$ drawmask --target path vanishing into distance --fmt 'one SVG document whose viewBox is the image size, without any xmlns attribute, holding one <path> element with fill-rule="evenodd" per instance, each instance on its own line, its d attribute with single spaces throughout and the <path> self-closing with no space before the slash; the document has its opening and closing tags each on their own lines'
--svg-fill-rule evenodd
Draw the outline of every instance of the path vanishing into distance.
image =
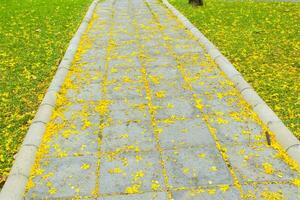
<svg viewBox="0 0 300 200">
<path fill-rule="evenodd" d="M 203 47 L 192 35 L 160 1 L 152 0 L 106 0 L 99 3 L 94 11 L 94 15 L 81 41 L 75 58 L 58 97 L 57 103 L 38 152 L 26 190 L 25 199 L 89 199 L 112 200 L 154 200 L 243 199 L 300 199 L 300 173 L 274 139 L 237 90 L 206 52 Z M 268 144 L 266 134 L 271 136 L 271 145 Z"/>
</svg>

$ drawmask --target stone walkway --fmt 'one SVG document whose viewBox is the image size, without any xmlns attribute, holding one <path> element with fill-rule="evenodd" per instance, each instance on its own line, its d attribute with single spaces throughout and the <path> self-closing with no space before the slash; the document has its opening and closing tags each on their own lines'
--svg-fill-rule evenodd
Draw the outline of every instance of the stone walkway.
<svg viewBox="0 0 300 200">
<path fill-rule="evenodd" d="M 197 199 L 282 199 L 297 199 L 300 195 L 300 174 L 280 148 L 271 135 L 271 145 L 267 145 L 266 136 L 267 129 L 261 123 L 230 82 L 205 52 L 203 48 L 192 36 L 160 2 L 155 0 L 105 0 L 98 4 L 93 18 L 82 40 L 74 62 L 59 95 L 57 104 L 37 155 L 25 195 L 26 199 L 78 199 L 129 200 L 172 199 L 176 200 Z"/>
</svg>

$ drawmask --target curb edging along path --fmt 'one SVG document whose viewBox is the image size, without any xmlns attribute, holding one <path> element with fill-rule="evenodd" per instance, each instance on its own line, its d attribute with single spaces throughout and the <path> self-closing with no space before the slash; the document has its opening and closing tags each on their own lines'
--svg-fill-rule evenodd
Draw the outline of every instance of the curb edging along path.
<svg viewBox="0 0 300 200">
<path fill-rule="evenodd" d="M 12 200 L 23 199 L 23 195 L 30 173 L 31 168 L 34 163 L 37 150 L 39 147 L 46 128 L 46 125 L 49 121 L 56 103 L 56 97 L 61 87 L 68 72 L 78 47 L 80 40 L 86 29 L 92 17 L 95 8 L 99 1 L 100 0 L 94 0 L 90 6 L 77 31 L 71 40 L 62 60 L 59 65 L 56 73 L 41 103 L 23 142 L 14 162 L 13 166 L 5 183 L 1 191 L 0 195 L 0 199 L 7 200 Z"/>
<path fill-rule="evenodd" d="M 273 111 L 259 96 L 251 86 L 250 84 L 245 81 L 243 77 L 235 68 L 230 62 L 212 43 L 182 14 L 166 0 L 162 0 L 163 3 L 179 20 L 198 40 L 198 41 L 204 45 L 208 53 L 216 63 L 234 84 L 235 86 L 240 92 L 246 101 L 250 104 L 254 111 L 259 117 L 268 127 L 275 135 L 277 140 L 289 155 L 293 159 L 300 165 L 300 142 L 293 134 L 283 123 Z"/>
</svg>

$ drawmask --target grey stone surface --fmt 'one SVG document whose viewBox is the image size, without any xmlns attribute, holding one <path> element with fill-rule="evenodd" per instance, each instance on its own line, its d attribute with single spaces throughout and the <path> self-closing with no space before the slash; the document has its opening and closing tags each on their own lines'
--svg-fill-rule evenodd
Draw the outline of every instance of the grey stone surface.
<svg viewBox="0 0 300 200">
<path fill-rule="evenodd" d="M 130 153 L 112 154 L 108 154 L 107 156 L 103 156 L 101 160 L 100 173 L 100 194 L 119 193 L 126 193 L 131 190 L 127 188 L 133 187 L 137 185 L 139 192 L 145 192 L 152 191 L 151 184 L 152 186 L 153 181 L 159 185 L 158 191 L 164 189 L 164 184 L 162 170 L 160 165 L 160 161 L 159 154 L 156 152 L 139 153 L 129 152 Z"/>
<path fill-rule="evenodd" d="M 131 98 L 145 97 L 145 92 L 143 88 L 143 83 L 139 82 L 124 82 L 116 82 L 108 86 L 108 98 L 114 99 Z M 127 81 L 131 81 L 130 77 L 125 76 L 124 75 L 123 80 Z"/>
<path fill-rule="evenodd" d="M 243 143 L 244 144 L 248 144 L 260 142 L 266 142 L 266 137 L 265 133 L 260 126 L 251 119 L 249 118 L 239 118 L 238 114 L 232 111 L 231 115 L 224 115 L 211 117 L 212 123 L 211 123 L 216 130 L 216 133 L 219 139 L 222 143 L 233 144 L 237 143 L 239 144 Z"/>
<path fill-rule="evenodd" d="M 150 121 L 150 115 L 148 110 L 146 109 L 127 109 L 125 110 L 113 110 L 110 112 L 110 116 L 112 120 L 118 122 L 135 121 Z"/>
<path fill-rule="evenodd" d="M 168 79 L 166 80 L 173 79 L 181 79 L 181 75 L 178 69 L 172 65 L 168 67 L 159 67 L 149 68 L 147 71 L 150 76 L 157 76 L 162 79 Z"/>
<path fill-rule="evenodd" d="M 217 150 L 213 147 L 203 147 L 199 148 L 193 147 L 195 148 L 189 148 L 174 150 L 168 150 L 164 151 L 164 160 L 166 164 L 166 168 L 167 174 L 169 178 L 170 184 L 172 188 L 188 187 L 193 187 L 209 185 L 224 184 L 232 184 L 232 179 L 228 169 L 225 164 Z"/>
<path fill-rule="evenodd" d="M 167 123 L 160 122 L 157 126 L 162 129 L 162 131 L 159 135 L 160 143 L 162 147 L 163 148 L 167 149 L 176 147 L 203 146 L 215 145 L 214 141 L 208 129 L 205 124 L 201 119 L 197 118 L 191 118 L 193 119 L 189 119 L 177 121 L 170 123 L 171 124 Z"/>
<path fill-rule="evenodd" d="M 126 98 L 114 100 L 110 106 L 110 108 L 112 111 L 119 110 L 127 110 L 141 108 L 139 109 L 147 107 L 147 105 L 148 101 L 144 98 L 140 97 L 141 98 L 133 98 L 135 99 Z"/>
<path fill-rule="evenodd" d="M 269 148 L 266 144 L 257 145 L 253 145 L 245 145 L 227 146 L 227 153 L 230 155 L 229 160 L 238 177 L 241 182 L 256 182 L 268 180 L 277 181 L 282 181 L 297 178 L 299 178 L 299 174 L 295 171 L 290 168 L 285 162 L 278 157 L 278 153 L 273 149 Z"/>
<path fill-rule="evenodd" d="M 40 168 L 42 172 L 40 176 L 33 178 L 35 185 L 26 195 L 26 199 L 31 199 L 35 198 L 39 199 L 56 198 L 67 198 L 78 196 L 92 195 L 95 186 L 96 180 L 96 164 L 97 160 L 96 157 L 90 156 L 85 156 L 83 157 L 73 157 L 53 158 L 45 159 L 40 161 Z M 86 164 L 86 168 L 84 167 Z"/>
<path fill-rule="evenodd" d="M 150 66 L 148 67 L 155 67 L 172 66 L 176 66 L 176 61 L 173 57 L 169 56 L 157 55 L 158 56 L 154 56 L 150 58 L 149 57 L 149 61 L 147 65 L 146 66 L 146 67 Z"/>
<path fill-rule="evenodd" d="M 73 102 L 80 101 L 94 101 L 101 100 L 103 95 L 101 93 L 101 85 L 96 83 L 92 83 L 87 85 L 82 88 L 69 89 L 67 92 L 67 98 L 71 100 L 69 101 L 75 101 Z"/>
<path fill-rule="evenodd" d="M 138 147 L 142 150 L 147 151 L 151 150 L 155 150 L 155 140 L 153 136 L 153 131 L 151 127 L 151 123 L 148 121 L 139 122 L 135 121 L 127 121 L 129 122 L 124 122 L 120 124 L 112 125 L 103 129 L 103 136 L 101 150 L 104 151 L 113 151 L 119 149 L 121 149 L 127 146 L 132 145 Z"/>
<path fill-rule="evenodd" d="M 98 142 L 97 140 L 99 131 L 89 128 L 85 130 L 77 130 L 67 129 L 60 131 L 57 135 L 53 136 L 52 140 L 48 142 L 49 148 L 49 156 L 58 156 L 62 154 L 66 154 L 70 156 L 78 156 L 96 154 L 98 150 Z"/>
<path fill-rule="evenodd" d="M 162 99 L 158 98 L 153 100 L 155 106 L 158 106 L 156 117 L 159 119 L 167 118 L 172 116 L 185 117 L 191 117 L 199 113 L 199 112 L 193 105 L 192 98 L 186 98 L 183 96 L 184 97 L 166 98 Z"/>
</svg>

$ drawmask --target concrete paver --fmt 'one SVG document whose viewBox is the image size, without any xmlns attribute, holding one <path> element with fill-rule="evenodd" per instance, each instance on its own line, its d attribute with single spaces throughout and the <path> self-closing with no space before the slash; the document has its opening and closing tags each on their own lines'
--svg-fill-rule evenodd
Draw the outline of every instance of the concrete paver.
<svg viewBox="0 0 300 200">
<path fill-rule="evenodd" d="M 176 200 L 187 199 L 295 199 L 300 197 L 300 172 L 272 137 L 272 145 L 267 144 L 265 133 L 270 131 L 260 121 L 238 92 L 197 41 L 158 0 L 105 0 L 98 4 L 91 22 L 81 41 L 78 51 L 59 95 L 56 107 L 37 154 L 25 195 L 25 199 L 90 199 L 111 200 L 172 199 Z"/>
</svg>

